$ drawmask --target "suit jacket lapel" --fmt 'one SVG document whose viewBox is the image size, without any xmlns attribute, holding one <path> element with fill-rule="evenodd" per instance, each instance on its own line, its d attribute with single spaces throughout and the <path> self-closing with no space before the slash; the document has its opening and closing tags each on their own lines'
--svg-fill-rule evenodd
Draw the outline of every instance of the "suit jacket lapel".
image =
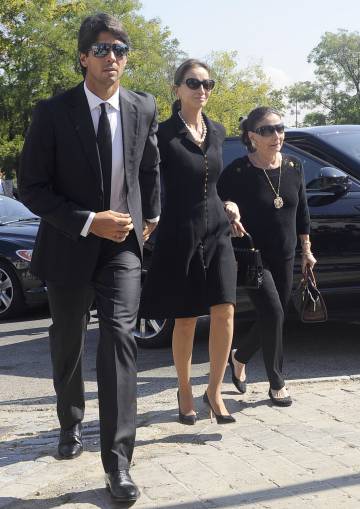
<svg viewBox="0 0 360 509">
<path fill-rule="evenodd" d="M 87 157 L 89 164 L 97 179 L 101 187 L 102 185 L 102 179 L 99 156 L 97 148 L 96 136 L 88 103 L 83 86 L 83 82 L 73 89 L 68 101 L 70 106 L 70 114 L 78 134 L 81 141 L 82 147 Z"/>
<path fill-rule="evenodd" d="M 131 169 L 136 151 L 136 147 L 139 124 L 139 116 L 138 109 L 134 100 L 132 97 L 124 88 L 120 87 L 119 94 L 120 108 L 121 120 L 122 124 L 123 144 L 124 165 L 127 181 L 131 174 Z"/>
</svg>

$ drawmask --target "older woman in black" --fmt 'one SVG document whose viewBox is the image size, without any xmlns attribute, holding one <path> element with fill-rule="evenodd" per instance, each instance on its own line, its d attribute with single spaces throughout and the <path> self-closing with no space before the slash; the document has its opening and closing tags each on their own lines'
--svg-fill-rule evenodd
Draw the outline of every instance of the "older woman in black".
<svg viewBox="0 0 360 509">
<path fill-rule="evenodd" d="M 217 193 L 216 185 L 222 166 L 222 145 L 225 135 L 224 128 L 206 117 L 201 111 L 207 102 L 215 82 L 210 79 L 208 65 L 193 59 L 184 62 L 175 73 L 174 86 L 178 99 L 175 104 L 172 117 L 160 124 L 158 135 L 161 160 L 161 173 L 164 193 L 163 206 L 151 266 L 146 279 L 141 298 L 141 316 L 156 318 L 175 318 L 173 337 L 173 355 L 178 377 L 179 420 L 184 424 L 194 424 L 196 420 L 190 377 L 193 342 L 197 316 L 210 313 L 210 335 L 209 340 L 210 372 L 209 383 L 203 399 L 220 424 L 236 420 L 227 411 L 221 395 L 221 386 L 230 350 L 233 331 L 233 316 L 236 299 L 236 264 L 231 243 L 231 228 L 222 202 Z"/>
<path fill-rule="evenodd" d="M 283 354 L 283 327 L 284 315 L 291 293 L 295 250 L 298 234 L 302 245 L 302 270 L 308 265 L 312 267 L 316 262 L 310 250 L 311 244 L 309 239 L 310 221 L 305 192 L 303 175 L 300 162 L 280 153 L 284 139 L 284 127 L 279 113 L 268 107 L 260 107 L 253 110 L 241 124 L 243 141 L 248 149 L 248 155 L 232 162 L 224 171 L 218 183 L 219 194 L 225 202 L 226 210 L 236 233 L 247 231 L 252 235 L 256 247 L 260 249 L 264 266 L 264 279 L 262 287 L 258 290 L 247 290 L 256 310 L 258 318 L 248 336 L 243 338 L 238 349 L 232 351 L 229 360 L 234 384 L 241 393 L 246 391 L 245 366 L 255 352 L 262 346 L 265 365 L 270 384 L 269 395 L 274 404 L 280 406 L 289 406 L 292 402 L 285 385 L 282 374 Z"/>
</svg>

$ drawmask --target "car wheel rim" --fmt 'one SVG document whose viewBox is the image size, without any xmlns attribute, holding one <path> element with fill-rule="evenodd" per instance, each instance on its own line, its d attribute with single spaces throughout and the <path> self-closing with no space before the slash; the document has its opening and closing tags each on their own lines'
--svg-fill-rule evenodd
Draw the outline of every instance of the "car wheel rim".
<svg viewBox="0 0 360 509">
<path fill-rule="evenodd" d="M 2 269 L 0 269 L 0 314 L 6 312 L 10 307 L 13 300 L 14 290 L 12 282 L 8 274 Z"/>
<path fill-rule="evenodd" d="M 147 319 L 139 317 L 137 321 L 134 333 L 135 337 L 143 340 L 147 340 L 152 339 L 158 335 L 163 329 L 165 325 L 166 320 Z"/>
</svg>

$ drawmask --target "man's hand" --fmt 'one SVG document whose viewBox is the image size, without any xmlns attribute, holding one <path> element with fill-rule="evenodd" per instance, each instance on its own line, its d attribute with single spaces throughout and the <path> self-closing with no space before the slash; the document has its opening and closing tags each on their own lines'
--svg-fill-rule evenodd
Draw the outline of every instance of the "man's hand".
<svg viewBox="0 0 360 509">
<path fill-rule="evenodd" d="M 155 229 L 157 226 L 158 222 L 149 222 L 145 220 L 143 224 L 143 241 L 146 242 L 149 238 L 151 234 Z"/>
<path fill-rule="evenodd" d="M 96 213 L 88 231 L 99 237 L 114 241 L 119 243 L 125 240 L 131 230 L 133 230 L 133 223 L 130 214 L 117 212 L 111 210 Z"/>
</svg>

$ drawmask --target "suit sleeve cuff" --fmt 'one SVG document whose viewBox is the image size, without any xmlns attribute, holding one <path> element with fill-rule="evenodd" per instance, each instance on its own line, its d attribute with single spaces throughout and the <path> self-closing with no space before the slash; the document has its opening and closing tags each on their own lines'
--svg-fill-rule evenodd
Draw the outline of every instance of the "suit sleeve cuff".
<svg viewBox="0 0 360 509">
<path fill-rule="evenodd" d="M 81 236 L 86 237 L 87 237 L 88 233 L 89 233 L 89 229 L 93 220 L 95 216 L 95 212 L 90 212 L 90 213 L 80 233 Z"/>
<path fill-rule="evenodd" d="M 159 220 L 160 216 L 157 216 L 157 217 L 149 219 L 147 219 L 145 220 L 149 223 L 157 223 Z"/>
</svg>

